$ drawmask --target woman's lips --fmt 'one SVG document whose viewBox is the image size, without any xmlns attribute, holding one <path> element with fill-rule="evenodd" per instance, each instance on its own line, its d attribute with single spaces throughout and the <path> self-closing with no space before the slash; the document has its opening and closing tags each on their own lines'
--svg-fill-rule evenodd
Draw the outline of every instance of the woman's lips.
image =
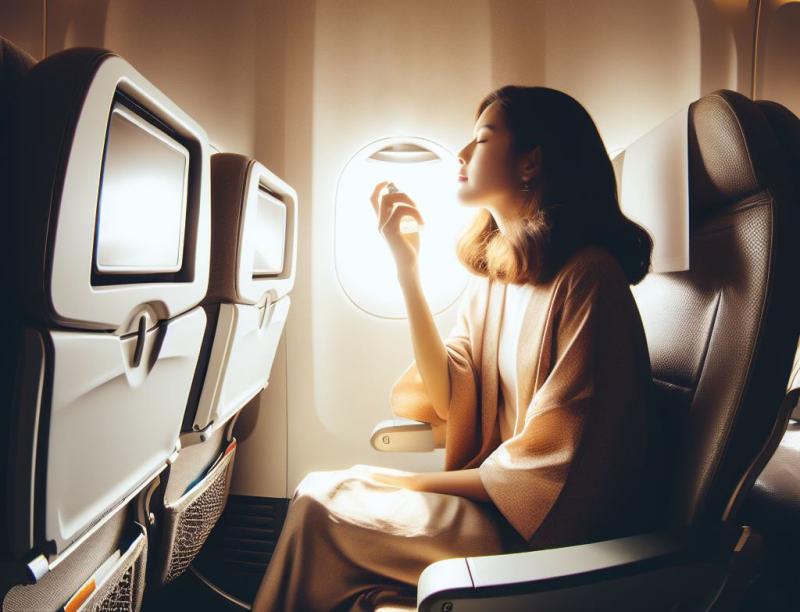
<svg viewBox="0 0 800 612">
<path fill-rule="evenodd" d="M 459 175 L 458 177 L 458 181 L 460 182 L 467 181 L 467 177 Z"/>
</svg>

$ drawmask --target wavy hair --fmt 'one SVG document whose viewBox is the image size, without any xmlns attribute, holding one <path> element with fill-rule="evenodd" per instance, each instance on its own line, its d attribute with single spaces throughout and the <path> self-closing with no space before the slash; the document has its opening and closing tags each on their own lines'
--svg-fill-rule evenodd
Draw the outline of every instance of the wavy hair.
<svg viewBox="0 0 800 612">
<path fill-rule="evenodd" d="M 459 260 L 474 273 L 508 283 L 542 283 L 552 278 L 567 259 L 582 246 L 595 245 L 605 248 L 617 259 L 631 284 L 637 284 L 649 270 L 653 243 L 647 231 L 623 215 L 619 205 L 616 180 L 610 159 L 593 120 L 581 104 L 565 93 L 544 87 L 505 86 L 487 95 L 479 105 L 476 120 L 493 101 L 498 103 L 511 137 L 512 156 L 516 158 L 541 146 L 543 183 L 540 200 L 527 200 L 522 216 L 510 225 L 505 235 L 500 231 L 491 213 L 485 208 L 479 211 L 474 221 L 459 239 L 457 253 Z"/>
</svg>

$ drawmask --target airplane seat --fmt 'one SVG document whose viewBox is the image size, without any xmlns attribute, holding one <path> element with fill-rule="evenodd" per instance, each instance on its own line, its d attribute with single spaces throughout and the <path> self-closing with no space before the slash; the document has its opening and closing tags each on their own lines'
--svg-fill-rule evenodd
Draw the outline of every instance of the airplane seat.
<svg viewBox="0 0 800 612">
<path fill-rule="evenodd" d="M 654 377 L 653 400 L 662 418 L 661 437 L 664 443 L 663 468 L 652 475 L 662 492 L 657 531 L 633 532 L 614 539 L 566 547 L 494 556 L 442 560 L 427 567 L 419 578 L 417 602 L 420 610 L 457 609 L 463 604 L 506 609 L 585 609 L 587 600 L 600 609 L 702 609 L 742 597 L 734 587 L 752 575 L 752 562 L 757 546 L 750 529 L 737 524 L 741 503 L 781 437 L 791 409 L 782 401 L 798 337 L 800 297 L 796 291 L 794 267 L 797 260 L 800 223 L 785 153 L 761 108 L 741 94 L 721 89 L 689 105 L 684 122 L 671 121 L 675 135 L 686 142 L 691 264 L 687 271 L 649 275 L 633 289 L 646 331 Z M 657 139 L 665 136 L 659 127 L 629 146 L 622 162 L 622 199 L 659 198 L 667 211 L 682 204 L 672 199 L 675 190 L 657 181 L 625 181 L 625 170 L 638 167 L 634 156 L 645 155 L 644 163 L 662 164 Z M 656 146 L 633 146 L 648 140 Z M 664 177 L 674 177 L 673 168 Z"/>
<path fill-rule="evenodd" d="M 795 577 L 800 566 L 796 554 L 800 541 L 800 421 L 800 360 L 800 350 L 797 351 L 787 390 L 786 402 L 794 405 L 791 419 L 776 450 L 760 475 L 748 497 L 742 512 L 744 521 L 753 526 L 764 538 L 766 558 L 762 577 L 756 587 L 756 593 L 762 587 L 771 592 L 763 595 L 773 598 L 794 598 L 796 605 L 800 605 L 800 599 L 795 592 Z M 767 117 L 790 160 L 793 169 L 800 168 L 800 120 L 784 106 L 770 101 L 756 102 Z M 800 177 L 795 173 L 795 186 L 797 190 L 796 205 L 800 205 Z"/>
<path fill-rule="evenodd" d="M 35 59 L 8 40 L 0 37 L 0 183 L 5 221 L 2 225 L 2 237 L 0 243 L 3 249 L 2 284 L 7 293 L 14 280 L 12 268 L 8 263 L 14 261 L 13 236 L 14 219 L 19 213 L 19 186 L 16 179 L 18 154 L 17 150 L 20 107 L 20 89 L 27 74 L 35 63 Z M 11 300 L 11 312 L 2 318 L 2 341 L 0 345 L 2 352 L 2 362 L 0 372 L 2 379 L 1 396 L 6 404 L 10 401 L 16 355 L 11 348 L 11 337 L 15 328 L 16 311 L 12 295 Z M 0 412 L 3 425 L 0 430 L 6 432 L 9 410 Z M 0 518 L 5 518 L 5 507 L 0 510 Z"/>
<path fill-rule="evenodd" d="M 12 266 L 7 264 L 14 260 L 13 237 L 14 218 L 19 214 L 19 186 L 16 179 L 18 154 L 15 144 L 19 142 L 17 131 L 19 127 L 20 101 L 20 90 L 24 79 L 35 62 L 34 58 L 4 38 L 0 37 L 0 183 L 5 221 L 2 225 L 0 244 L 3 250 L 2 285 L 7 293 L 13 282 Z M 16 358 L 11 346 L 15 327 L 16 311 L 12 295 L 10 304 L 5 305 L 11 309 L 0 323 L 2 331 L 0 374 L 2 378 L 0 394 L 6 404 L 10 401 Z M 0 431 L 6 432 L 9 411 L 2 411 Z M 0 512 L 0 518 L 5 518 L 5 507 Z"/>
<path fill-rule="evenodd" d="M 21 196 L 12 269 L 16 272 L 11 292 L 19 296 L 19 327 L 14 352 L 19 363 L 12 397 L 2 496 L 8 505 L 7 534 L 3 552 L 3 610 L 78 608 L 139 609 L 144 584 L 148 546 L 149 494 L 179 446 L 180 429 L 207 318 L 199 305 L 207 290 L 210 241 L 210 149 L 204 129 L 125 61 L 107 50 L 80 48 L 56 53 L 35 65 L 24 80 L 19 138 Z"/>
<path fill-rule="evenodd" d="M 173 581 L 187 569 L 200 550 L 224 509 L 233 467 L 236 443 L 232 429 L 240 410 L 267 386 L 276 351 L 287 318 L 295 275 L 297 223 L 297 195 L 294 189 L 255 160 L 234 153 L 219 153 L 211 157 L 211 265 L 208 292 L 202 304 L 208 320 L 184 420 L 181 450 L 171 465 L 164 495 L 164 513 L 159 558 L 159 580 L 162 585 Z"/>
</svg>

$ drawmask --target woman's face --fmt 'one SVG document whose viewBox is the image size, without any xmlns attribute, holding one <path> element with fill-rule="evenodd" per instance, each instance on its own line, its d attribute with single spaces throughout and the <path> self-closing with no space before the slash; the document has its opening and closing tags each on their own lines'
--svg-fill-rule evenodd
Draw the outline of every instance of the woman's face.
<svg viewBox="0 0 800 612">
<path fill-rule="evenodd" d="M 473 138 L 459 153 L 460 171 L 458 197 L 467 206 L 482 206 L 507 215 L 518 207 L 519 191 L 521 182 L 511 150 L 511 134 L 507 129 L 502 115 L 502 111 L 497 102 L 492 102 L 481 114 L 475 124 Z"/>
</svg>

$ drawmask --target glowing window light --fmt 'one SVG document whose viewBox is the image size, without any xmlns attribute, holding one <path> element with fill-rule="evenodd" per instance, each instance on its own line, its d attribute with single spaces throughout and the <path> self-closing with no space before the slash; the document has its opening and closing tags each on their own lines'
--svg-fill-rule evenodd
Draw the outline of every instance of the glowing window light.
<svg viewBox="0 0 800 612">
<path fill-rule="evenodd" d="M 340 174 L 335 198 L 334 256 L 337 278 L 346 295 L 357 307 L 377 317 L 406 319 L 406 309 L 396 274 L 396 266 L 387 242 L 377 229 L 378 222 L 369 200 L 374 186 L 381 181 L 392 181 L 416 203 L 425 223 L 420 233 L 419 268 L 422 287 L 432 312 L 436 315 L 452 305 L 466 286 L 468 273 L 456 256 L 456 241 L 473 217 L 473 212 L 459 204 L 456 196 L 458 163 L 454 155 L 435 142 L 420 138 L 383 138 L 364 147 L 351 158 Z"/>
</svg>

